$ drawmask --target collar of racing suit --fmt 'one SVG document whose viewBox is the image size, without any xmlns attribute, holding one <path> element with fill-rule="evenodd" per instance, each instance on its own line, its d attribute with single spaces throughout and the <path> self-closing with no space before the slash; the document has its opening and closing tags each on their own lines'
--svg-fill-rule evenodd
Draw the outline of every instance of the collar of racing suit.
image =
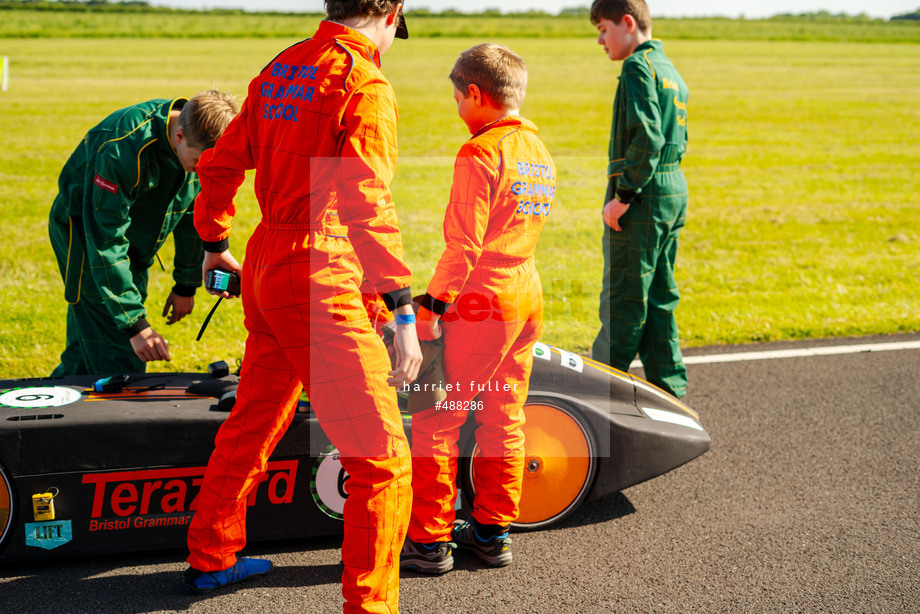
<svg viewBox="0 0 920 614">
<path fill-rule="evenodd" d="M 375 63 L 379 69 L 381 65 L 381 59 L 379 51 L 375 43 L 358 31 L 354 29 L 339 23 L 327 20 L 323 20 L 320 24 L 314 36 L 315 39 L 333 40 L 357 51 L 364 55 Z"/>
<path fill-rule="evenodd" d="M 161 147 L 166 151 L 171 151 L 177 164 L 179 160 L 177 152 L 173 144 L 169 134 L 170 120 L 170 115 L 173 110 L 180 111 L 188 102 L 188 98 L 177 98 L 162 106 L 157 118 L 165 123 L 155 130 L 159 133 L 162 129 L 162 133 L 156 135 L 161 142 Z"/>
<path fill-rule="evenodd" d="M 478 130 L 471 138 L 475 138 L 494 128 L 510 126 L 538 133 L 538 130 L 535 124 L 529 120 L 519 115 L 509 115 L 487 124 Z"/>
</svg>

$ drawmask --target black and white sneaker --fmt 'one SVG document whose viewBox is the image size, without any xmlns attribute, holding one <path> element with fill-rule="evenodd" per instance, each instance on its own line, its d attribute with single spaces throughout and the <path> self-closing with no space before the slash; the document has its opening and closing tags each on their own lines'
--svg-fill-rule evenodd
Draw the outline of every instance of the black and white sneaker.
<svg viewBox="0 0 920 614">
<path fill-rule="evenodd" d="M 457 545 L 451 542 L 437 542 L 426 544 L 418 543 L 406 538 L 400 557 L 400 569 L 413 569 L 422 573 L 433 574 L 442 574 L 452 570 L 454 562 L 452 551 Z"/>
<path fill-rule="evenodd" d="M 499 535 L 484 539 L 477 532 L 474 520 L 470 519 L 465 521 L 456 521 L 451 535 L 452 539 L 457 545 L 458 550 L 467 550 L 471 551 L 490 565 L 496 567 L 506 566 L 512 563 L 513 558 L 510 547 L 512 540 L 507 531 Z"/>
</svg>

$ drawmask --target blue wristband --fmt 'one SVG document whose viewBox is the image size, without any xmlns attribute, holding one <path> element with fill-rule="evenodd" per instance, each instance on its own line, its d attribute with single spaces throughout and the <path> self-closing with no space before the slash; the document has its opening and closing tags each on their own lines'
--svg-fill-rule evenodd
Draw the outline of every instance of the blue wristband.
<svg viewBox="0 0 920 614">
<path fill-rule="evenodd" d="M 416 322 L 416 318 L 415 314 L 402 315 L 398 314 L 395 317 L 395 321 L 397 325 L 413 324 Z"/>
</svg>

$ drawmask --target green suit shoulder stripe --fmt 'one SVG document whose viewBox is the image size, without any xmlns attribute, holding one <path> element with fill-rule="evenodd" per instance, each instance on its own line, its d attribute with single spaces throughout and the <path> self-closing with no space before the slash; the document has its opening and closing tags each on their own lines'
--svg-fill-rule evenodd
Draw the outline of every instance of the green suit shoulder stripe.
<svg viewBox="0 0 920 614">
<path fill-rule="evenodd" d="M 135 132 L 139 130 L 152 121 L 152 118 L 148 117 L 146 120 L 129 132 L 117 138 L 111 139 L 102 143 L 97 150 L 97 154 L 107 145 L 124 139 L 129 137 Z"/>
<path fill-rule="evenodd" d="M 656 80 L 656 72 L 651 60 L 648 59 L 648 54 L 654 49 L 647 49 L 643 54 L 643 58 L 652 70 L 652 78 Z"/>
<path fill-rule="evenodd" d="M 143 145 L 138 152 L 136 161 L 137 175 L 137 179 L 132 189 L 137 188 L 139 184 L 140 179 L 141 167 L 141 157 L 145 149 L 156 142 L 160 139 L 154 138 Z"/>
</svg>

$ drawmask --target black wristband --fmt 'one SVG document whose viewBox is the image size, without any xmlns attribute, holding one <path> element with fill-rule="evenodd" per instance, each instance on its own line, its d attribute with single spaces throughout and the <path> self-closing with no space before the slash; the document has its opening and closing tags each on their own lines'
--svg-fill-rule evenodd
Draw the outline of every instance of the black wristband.
<svg viewBox="0 0 920 614">
<path fill-rule="evenodd" d="M 407 287 L 402 289 L 392 291 L 381 295 L 387 307 L 391 312 L 399 307 L 412 304 L 411 287 Z"/>
<path fill-rule="evenodd" d="M 188 298 L 190 297 L 194 297 L 196 292 L 197 286 L 190 286 L 175 284 L 171 291 L 175 295 Z"/>
<path fill-rule="evenodd" d="M 144 316 L 141 316 L 135 323 L 122 331 L 130 338 L 147 329 L 151 327 Z"/>
<path fill-rule="evenodd" d="M 638 195 L 637 192 L 628 190 L 617 190 L 617 198 L 621 203 L 629 205 L 630 204 L 637 199 Z"/>
<path fill-rule="evenodd" d="M 221 253 L 229 249 L 229 238 L 225 238 L 217 242 L 202 241 L 203 248 L 206 252 L 213 253 Z"/>
<path fill-rule="evenodd" d="M 421 299 L 420 306 L 430 311 L 435 314 L 440 316 L 444 314 L 450 306 L 451 304 L 434 298 L 432 295 L 426 293 Z"/>
</svg>

